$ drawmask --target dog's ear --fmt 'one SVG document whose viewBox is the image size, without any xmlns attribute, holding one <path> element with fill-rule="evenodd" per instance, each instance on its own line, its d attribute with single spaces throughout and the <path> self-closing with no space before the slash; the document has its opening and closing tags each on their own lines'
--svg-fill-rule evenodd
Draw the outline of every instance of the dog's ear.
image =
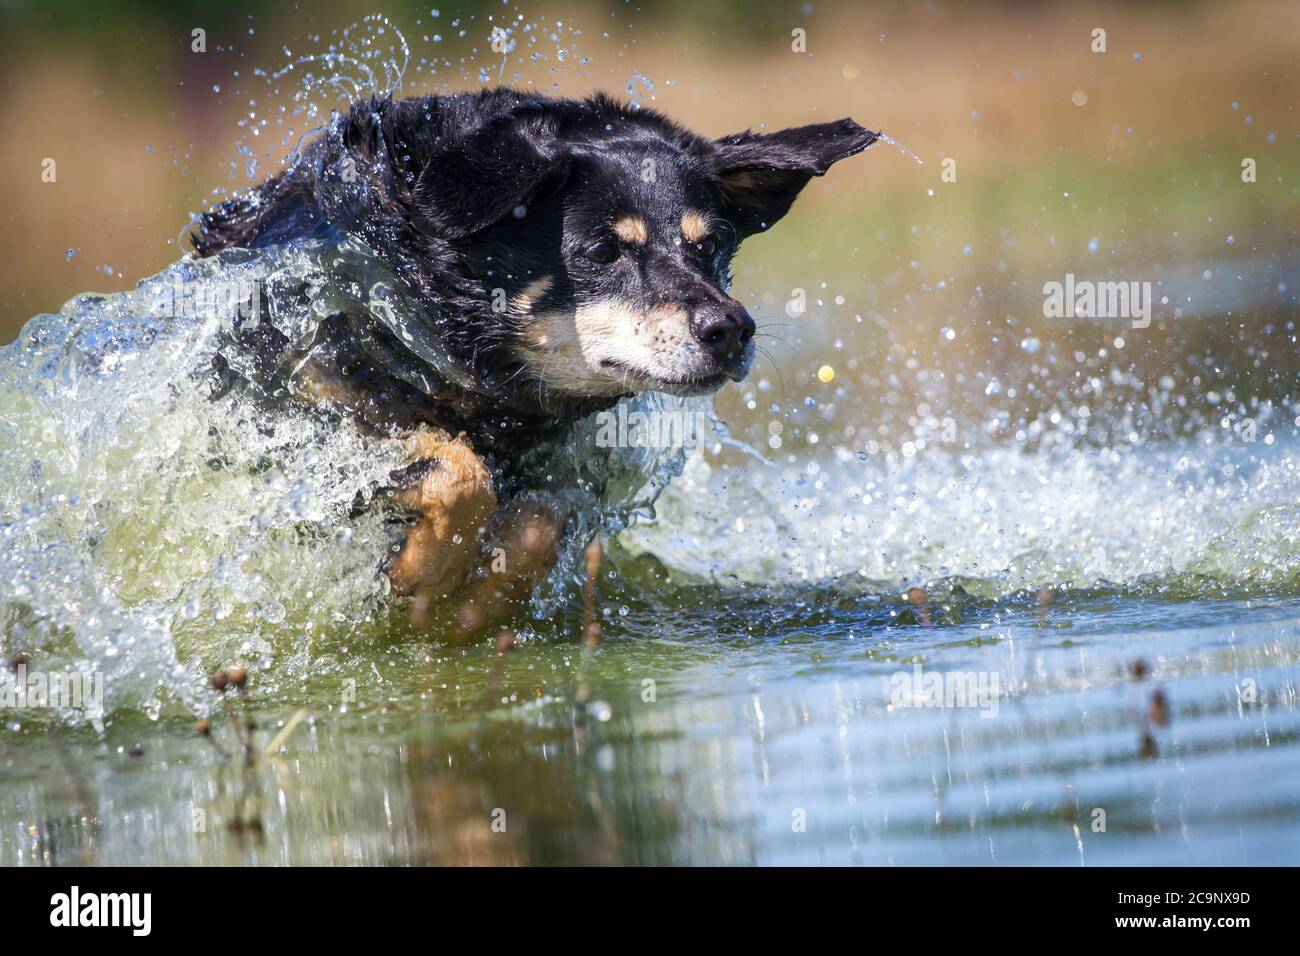
<svg viewBox="0 0 1300 956">
<path fill-rule="evenodd" d="M 860 152 L 876 141 L 880 134 L 865 129 L 849 118 L 835 122 L 792 128 L 766 134 L 757 134 L 747 131 L 722 138 L 714 143 L 713 161 L 727 218 L 742 237 L 766 230 L 787 213 L 798 194 L 813 176 L 821 176 L 836 162 Z"/>
<path fill-rule="evenodd" d="M 464 238 L 498 222 L 560 187 L 568 174 L 569 160 L 542 118 L 525 119 L 515 115 L 502 115 L 465 136 L 447 135 L 428 154 L 411 197 L 411 216 L 416 227 L 429 235 L 452 240 Z"/>
</svg>

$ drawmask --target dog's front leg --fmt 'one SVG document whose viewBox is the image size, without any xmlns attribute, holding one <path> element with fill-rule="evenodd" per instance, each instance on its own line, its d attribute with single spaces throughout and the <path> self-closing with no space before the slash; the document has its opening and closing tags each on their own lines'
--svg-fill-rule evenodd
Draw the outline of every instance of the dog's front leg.
<svg viewBox="0 0 1300 956">
<path fill-rule="evenodd" d="M 563 518 L 552 505 L 518 497 L 507 507 L 490 542 L 490 556 L 465 586 L 456 615 L 456 624 L 460 638 L 468 638 L 492 626 L 500 625 L 526 609 L 534 588 L 548 573 L 556 561 L 564 524 Z"/>
<path fill-rule="evenodd" d="M 397 484 L 393 499 L 415 512 L 416 518 L 397 554 L 387 563 L 387 572 L 396 593 L 415 595 L 415 614 L 422 617 L 430 602 L 444 601 L 455 594 L 479 562 L 482 547 L 480 536 L 498 506 L 489 469 L 466 442 L 435 430 L 421 430 L 407 440 L 416 461 L 393 476 Z"/>
<path fill-rule="evenodd" d="M 398 551 L 385 567 L 396 594 L 413 596 L 412 622 L 423 627 L 433 606 L 455 607 L 455 635 L 463 640 L 504 623 L 527 608 L 534 587 L 546 576 L 556 559 L 565 521 L 553 505 L 526 497 L 516 498 L 497 515 L 498 502 L 487 467 L 467 443 L 436 430 L 420 430 L 407 439 L 414 462 L 395 474 L 393 499 L 417 515 Z M 493 532 L 485 545 L 483 534 L 488 527 Z"/>
</svg>

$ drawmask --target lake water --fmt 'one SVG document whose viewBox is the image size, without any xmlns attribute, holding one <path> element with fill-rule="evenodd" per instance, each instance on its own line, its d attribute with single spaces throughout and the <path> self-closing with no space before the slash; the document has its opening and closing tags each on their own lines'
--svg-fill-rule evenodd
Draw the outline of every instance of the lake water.
<svg viewBox="0 0 1300 956">
<path fill-rule="evenodd" d="M 0 605 L 5 654 L 31 672 L 93 672 L 104 680 L 104 713 L 6 707 L 0 737 L 0 862 L 7 865 L 172 863 L 1293 864 L 1299 860 L 1300 460 L 1295 411 L 1281 402 L 1254 410 L 1250 436 L 1207 415 L 1198 427 L 1141 434 L 1089 385 L 1063 385 L 1068 419 L 1057 442 L 1039 431 L 867 452 L 863 441 L 761 442 L 764 429 L 709 437 L 651 509 L 645 490 L 684 467 L 678 454 L 618 453 L 600 465 L 609 488 L 589 513 L 607 529 L 595 604 L 605 627 L 600 645 L 584 647 L 580 562 L 570 553 L 505 655 L 487 642 L 459 648 L 414 630 L 377 571 L 390 534 L 376 508 L 356 514 L 398 460 L 396 452 L 341 423 L 290 412 L 271 420 L 238 399 L 210 400 L 201 372 L 221 347 L 221 319 L 212 309 L 175 309 L 176 278 L 188 288 L 309 283 L 318 303 L 371 308 L 395 294 L 372 272 L 353 284 L 329 273 L 363 261 L 317 246 L 177 265 L 129 294 L 75 299 L 60 315 L 39 317 L 0 356 Z M 206 676 L 233 663 L 250 668 L 246 693 L 214 694 Z M 283 307 L 265 317 L 301 341 L 321 313 Z M 1182 383 L 1168 382 L 1160 396 L 1173 409 Z M 587 460 L 583 435 L 574 435 L 570 458 Z"/>
</svg>

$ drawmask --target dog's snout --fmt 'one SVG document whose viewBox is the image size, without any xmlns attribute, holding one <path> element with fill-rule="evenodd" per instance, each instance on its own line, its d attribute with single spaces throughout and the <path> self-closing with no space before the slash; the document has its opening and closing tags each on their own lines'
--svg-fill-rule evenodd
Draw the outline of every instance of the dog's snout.
<svg viewBox="0 0 1300 956">
<path fill-rule="evenodd" d="M 741 360 L 756 331 L 756 325 L 744 307 L 738 303 L 733 302 L 725 304 L 708 303 L 698 306 L 692 311 L 691 322 L 692 334 L 705 350 L 721 365 L 732 365 Z"/>
</svg>

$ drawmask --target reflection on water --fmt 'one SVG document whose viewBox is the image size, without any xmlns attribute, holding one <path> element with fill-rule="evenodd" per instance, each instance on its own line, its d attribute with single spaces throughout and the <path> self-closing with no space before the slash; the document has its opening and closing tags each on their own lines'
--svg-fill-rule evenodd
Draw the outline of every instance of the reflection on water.
<svg viewBox="0 0 1300 956">
<path fill-rule="evenodd" d="M 642 864 L 1296 863 L 1300 858 L 1300 759 L 1296 677 L 1300 654 L 1300 599 L 1177 603 L 1095 593 L 997 602 L 974 609 L 963 624 L 890 624 L 899 609 L 868 600 L 808 608 L 806 627 L 788 620 L 793 601 L 771 606 L 753 598 L 730 619 L 680 608 L 660 618 L 679 638 L 649 636 L 645 622 L 610 626 L 607 641 L 587 657 L 576 642 L 526 642 L 504 656 L 476 648 L 376 666 L 381 675 L 352 695 L 346 682 L 235 702 L 233 713 L 255 715 L 258 753 L 246 767 L 232 718 L 217 710 L 210 741 L 182 721 L 115 720 L 102 741 L 89 731 L 30 727 L 2 738 L 0 861 L 10 865 L 87 863 Z M 895 676 L 920 666 L 932 673 L 992 675 L 1001 692 L 991 708 L 898 706 Z M 272 758 L 260 752 L 299 707 L 309 714 Z M 579 682 L 590 690 L 586 706 L 573 705 Z"/>
</svg>

